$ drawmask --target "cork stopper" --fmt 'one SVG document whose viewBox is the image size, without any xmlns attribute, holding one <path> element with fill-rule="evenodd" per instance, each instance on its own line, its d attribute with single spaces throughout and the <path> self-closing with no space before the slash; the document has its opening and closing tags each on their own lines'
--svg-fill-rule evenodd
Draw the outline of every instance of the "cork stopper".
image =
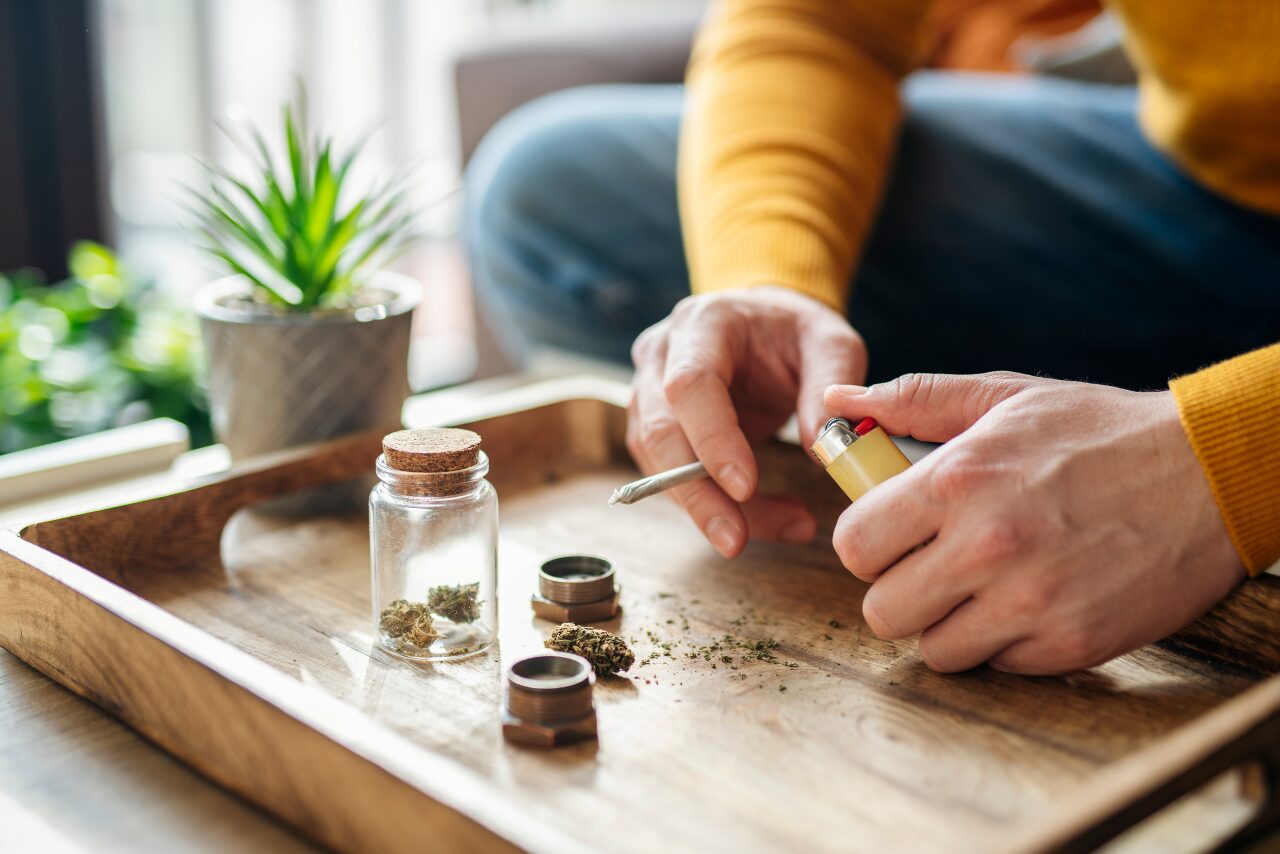
<svg viewBox="0 0 1280 854">
<path fill-rule="evenodd" d="M 450 472 L 470 468 L 478 463 L 481 437 L 470 430 L 451 428 L 436 428 L 398 431 L 383 437 L 383 451 L 387 465 L 394 469 L 407 472 L 432 473 Z"/>
</svg>

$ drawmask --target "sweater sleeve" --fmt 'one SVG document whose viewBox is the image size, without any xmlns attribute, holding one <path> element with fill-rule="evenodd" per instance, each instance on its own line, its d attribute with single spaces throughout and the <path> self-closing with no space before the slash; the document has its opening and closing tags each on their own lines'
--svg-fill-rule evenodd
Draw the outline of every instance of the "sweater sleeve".
<svg viewBox="0 0 1280 854">
<path fill-rule="evenodd" d="M 679 156 L 679 196 L 687 254 L 695 293 L 762 284 L 779 284 L 806 293 L 836 308 L 843 306 L 853 265 L 867 233 L 888 171 L 899 123 L 898 82 L 918 61 L 929 0 L 719 0 L 699 35 L 690 68 Z"/>
<path fill-rule="evenodd" d="M 1280 559 L 1280 445 L 1276 438 L 1276 426 L 1280 419 L 1280 343 L 1238 357 L 1172 381 L 1170 385 L 1191 444 L 1204 469 L 1234 545 L 1250 575 L 1256 575 Z"/>
</svg>

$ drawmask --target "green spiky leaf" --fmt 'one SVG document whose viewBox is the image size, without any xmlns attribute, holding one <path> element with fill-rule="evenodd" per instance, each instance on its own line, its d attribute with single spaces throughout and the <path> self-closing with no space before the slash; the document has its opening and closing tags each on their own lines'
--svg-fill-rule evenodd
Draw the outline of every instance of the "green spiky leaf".
<svg viewBox="0 0 1280 854">
<path fill-rule="evenodd" d="M 282 156 L 273 156 L 270 143 L 256 127 L 221 128 L 253 166 L 253 176 L 244 179 L 212 164 L 203 164 L 207 183 L 200 191 L 190 191 L 192 203 L 184 205 L 207 244 L 204 249 L 231 272 L 244 277 L 270 302 L 300 311 L 332 304 L 356 287 L 374 263 L 385 263 L 412 240 L 414 213 L 407 205 L 406 175 L 400 173 L 358 198 L 350 198 L 347 178 L 363 147 L 364 139 L 340 153 L 330 139 L 308 132 L 303 92 L 294 103 L 284 106 L 276 149 Z"/>
</svg>

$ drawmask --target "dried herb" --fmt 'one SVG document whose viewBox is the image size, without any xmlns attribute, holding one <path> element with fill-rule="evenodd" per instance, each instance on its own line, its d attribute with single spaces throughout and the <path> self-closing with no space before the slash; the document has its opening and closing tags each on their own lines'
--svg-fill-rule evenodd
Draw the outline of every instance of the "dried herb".
<svg viewBox="0 0 1280 854">
<path fill-rule="evenodd" d="M 440 637 L 440 633 L 434 629 L 431 614 L 423 614 L 403 636 L 405 642 L 419 648 L 424 649 L 430 647 L 432 643 Z"/>
<path fill-rule="evenodd" d="M 399 638 L 412 628 L 420 616 L 427 613 L 427 608 L 425 604 L 412 602 L 404 599 L 398 599 L 393 601 L 380 613 L 379 629 L 390 638 Z"/>
<path fill-rule="evenodd" d="M 564 623 L 555 628 L 550 637 L 544 644 L 548 649 L 575 654 L 587 659 L 599 674 L 627 671 L 635 661 L 635 656 L 623 639 L 601 629 L 579 626 L 573 623 Z"/>
<path fill-rule="evenodd" d="M 433 587 L 429 590 L 427 606 L 432 613 L 450 620 L 455 623 L 472 623 L 479 617 L 479 609 L 480 603 L 477 599 L 479 590 L 479 582 L 461 585 L 445 585 Z"/>
<path fill-rule="evenodd" d="M 379 629 L 389 638 L 402 640 L 406 644 L 421 648 L 429 647 L 439 636 L 433 625 L 431 613 L 426 604 L 398 598 L 380 613 Z"/>
</svg>

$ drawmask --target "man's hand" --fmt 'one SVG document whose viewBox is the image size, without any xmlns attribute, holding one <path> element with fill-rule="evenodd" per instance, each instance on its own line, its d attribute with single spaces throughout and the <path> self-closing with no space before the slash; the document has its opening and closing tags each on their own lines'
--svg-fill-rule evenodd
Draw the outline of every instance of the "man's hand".
<svg viewBox="0 0 1280 854">
<path fill-rule="evenodd" d="M 829 411 L 848 418 L 875 417 L 889 432 L 948 443 L 908 471 L 874 488 L 842 514 L 833 540 L 841 560 L 854 575 L 873 584 L 863 602 L 864 619 L 878 636 L 896 639 L 920 633 L 920 655 L 935 671 L 958 672 L 989 661 L 996 669 L 1027 674 L 1055 674 L 1092 666 L 1159 639 L 1191 622 L 1226 595 L 1245 575 L 1204 476 L 1181 427 L 1175 403 L 1168 392 L 1136 393 L 1110 387 L 999 373 L 974 376 L 912 375 L 869 388 L 836 386 L 825 392 Z"/>
<path fill-rule="evenodd" d="M 866 372 L 865 346 L 843 316 L 810 297 L 780 287 L 760 287 L 689 297 L 679 303 L 668 318 L 645 331 L 637 340 L 632 353 L 636 370 L 628 416 L 627 447 L 643 472 L 653 473 L 701 459 L 712 478 L 671 491 L 716 549 L 727 558 L 740 553 L 749 536 L 798 543 L 812 540 L 817 523 L 797 499 L 756 495 L 759 474 L 749 443 L 771 436 L 797 410 L 803 439 L 807 447 L 825 417 L 821 391 L 834 382 L 861 381 Z"/>
</svg>

